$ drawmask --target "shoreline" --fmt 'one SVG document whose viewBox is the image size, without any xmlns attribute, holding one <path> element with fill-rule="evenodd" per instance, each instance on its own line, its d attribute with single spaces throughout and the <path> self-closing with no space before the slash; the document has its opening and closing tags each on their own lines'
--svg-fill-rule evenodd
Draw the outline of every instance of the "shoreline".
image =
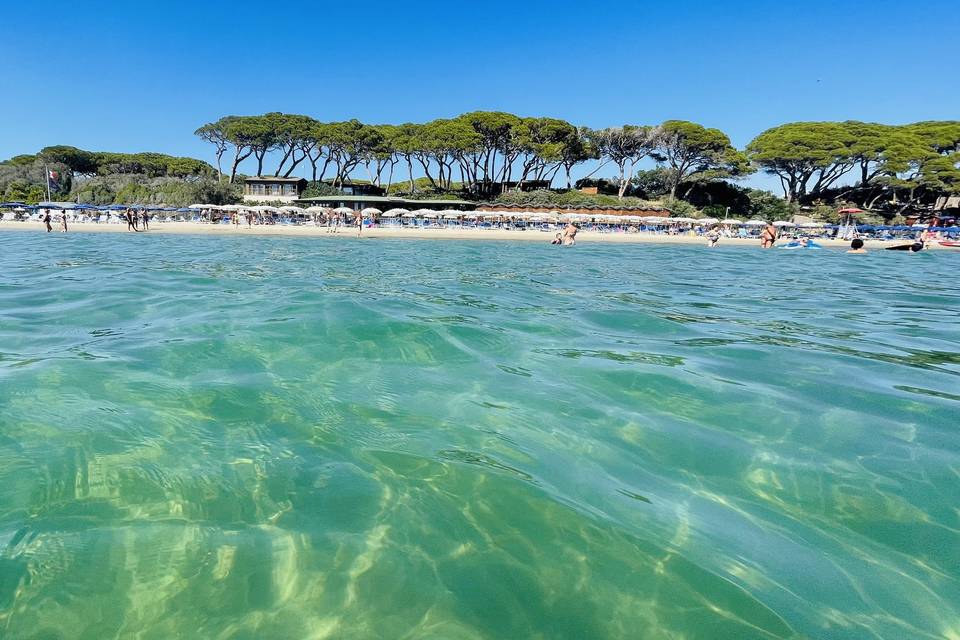
<svg viewBox="0 0 960 640">
<path fill-rule="evenodd" d="M 326 227 L 307 226 L 266 225 L 253 227 L 185 222 L 153 223 L 149 230 L 139 234 L 168 235 L 204 235 L 228 237 L 255 236 L 311 237 L 326 238 L 356 238 L 356 227 L 340 227 L 339 233 L 328 233 Z M 520 241 L 549 243 L 553 236 L 552 232 L 485 229 L 481 230 L 461 229 L 378 228 L 363 228 L 361 238 L 380 238 L 498 241 Z M 698 236 L 639 233 L 604 233 L 580 231 L 577 236 L 578 243 L 682 244 L 706 246 L 706 239 Z M 125 224 L 97 223 L 70 223 L 68 233 L 127 233 Z M 43 223 L 0 221 L 0 231 L 30 232 L 45 234 Z M 752 246 L 760 249 L 759 238 L 721 238 L 719 246 Z M 849 241 L 817 238 L 816 242 L 826 248 L 849 248 Z M 865 240 L 866 249 L 879 249 L 908 241 Z M 935 244 L 928 249 L 947 249 Z M 55 227 L 52 234 L 60 234 L 59 229 Z"/>
</svg>

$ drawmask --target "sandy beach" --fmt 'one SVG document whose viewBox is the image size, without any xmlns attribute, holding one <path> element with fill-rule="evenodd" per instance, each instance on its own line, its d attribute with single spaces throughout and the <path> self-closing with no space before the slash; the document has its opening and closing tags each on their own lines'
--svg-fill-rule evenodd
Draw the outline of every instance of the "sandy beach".
<svg viewBox="0 0 960 640">
<path fill-rule="evenodd" d="M 234 236 L 250 235 L 331 238 L 357 238 L 354 228 L 341 227 L 337 233 L 330 233 L 326 227 L 308 226 L 266 225 L 253 227 L 183 222 L 152 223 L 149 231 L 140 233 L 147 234 L 180 234 Z M 553 237 L 552 233 L 535 230 L 520 231 L 516 230 L 427 229 L 374 227 L 362 229 L 362 237 L 373 238 L 520 241 L 548 243 Z M 706 239 L 697 236 L 638 233 L 602 233 L 582 231 L 577 236 L 578 244 L 599 243 L 637 243 L 706 245 Z M 125 224 L 87 223 L 70 223 L 70 233 L 127 233 Z M 38 222 L 0 222 L 0 231 L 44 233 L 44 226 Z M 722 238 L 720 246 L 751 246 L 759 248 L 759 240 L 754 238 Z M 845 248 L 849 246 L 849 241 L 817 238 L 816 242 L 824 247 Z M 878 249 L 907 241 L 891 241 L 865 240 L 866 247 Z M 937 244 L 929 248 L 943 249 Z M 54 233 L 60 233 L 55 224 Z"/>
</svg>

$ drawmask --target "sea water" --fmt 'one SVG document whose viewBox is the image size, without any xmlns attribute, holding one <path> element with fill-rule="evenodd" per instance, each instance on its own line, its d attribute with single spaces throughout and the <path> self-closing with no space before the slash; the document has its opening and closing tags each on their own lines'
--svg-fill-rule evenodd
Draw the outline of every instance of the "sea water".
<svg viewBox="0 0 960 640">
<path fill-rule="evenodd" d="M 0 635 L 4 638 L 645 638 L 960 638 L 960 299 L 955 286 L 960 254 L 806 251 L 583 243 L 570 249 L 535 243 L 84 234 L 0 233 Z"/>
</svg>

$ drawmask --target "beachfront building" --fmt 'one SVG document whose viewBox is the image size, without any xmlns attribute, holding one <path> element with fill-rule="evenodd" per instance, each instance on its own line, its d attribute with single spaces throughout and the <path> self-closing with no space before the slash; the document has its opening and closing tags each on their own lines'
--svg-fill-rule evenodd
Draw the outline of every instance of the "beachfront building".
<svg viewBox="0 0 960 640">
<path fill-rule="evenodd" d="M 247 202 L 284 203 L 292 203 L 298 199 L 306 187 L 307 181 L 302 178 L 288 178 L 268 176 L 254 176 L 245 178 L 243 199 Z"/>
</svg>

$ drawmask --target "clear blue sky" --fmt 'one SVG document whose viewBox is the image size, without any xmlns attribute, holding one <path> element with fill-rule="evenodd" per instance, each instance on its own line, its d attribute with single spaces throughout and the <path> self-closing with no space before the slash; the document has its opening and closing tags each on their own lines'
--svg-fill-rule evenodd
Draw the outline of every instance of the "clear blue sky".
<svg viewBox="0 0 960 640">
<path fill-rule="evenodd" d="M 960 1 L 873 1 L 633 2 L 501 1 L 483 2 L 226 2 L 54 2 L 7 2 L 0 25 L 0 81 L 2 85 L 0 159 L 65 143 L 90 150 L 155 151 L 213 160 L 209 148 L 191 135 L 197 126 L 225 115 L 278 111 L 307 114 L 322 120 L 356 118 L 369 123 L 423 121 L 478 109 L 557 117 L 590 127 L 655 123 L 670 118 L 688 119 L 725 130 L 739 147 L 766 128 L 786 121 L 854 119 L 892 123 L 960 117 L 960 86 L 955 39 L 960 28 Z"/>
</svg>

